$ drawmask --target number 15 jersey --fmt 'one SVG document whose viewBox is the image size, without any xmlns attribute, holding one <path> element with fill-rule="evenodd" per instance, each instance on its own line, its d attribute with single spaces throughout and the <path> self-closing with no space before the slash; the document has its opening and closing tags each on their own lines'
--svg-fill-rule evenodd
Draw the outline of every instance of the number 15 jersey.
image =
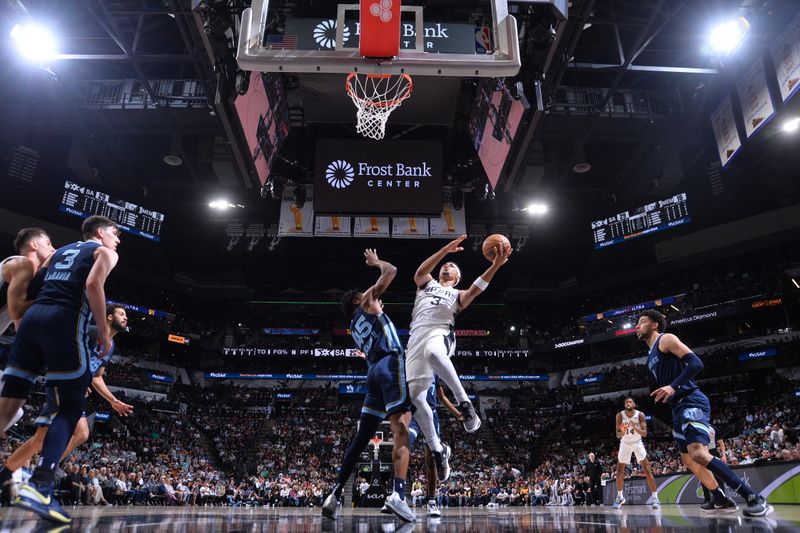
<svg viewBox="0 0 800 533">
<path fill-rule="evenodd" d="M 365 354 L 368 365 L 376 363 L 388 355 L 403 355 L 404 351 L 395 327 L 386 314 L 374 315 L 366 312 L 360 306 L 355 312 L 351 324 L 351 335 L 357 348 Z"/>
</svg>

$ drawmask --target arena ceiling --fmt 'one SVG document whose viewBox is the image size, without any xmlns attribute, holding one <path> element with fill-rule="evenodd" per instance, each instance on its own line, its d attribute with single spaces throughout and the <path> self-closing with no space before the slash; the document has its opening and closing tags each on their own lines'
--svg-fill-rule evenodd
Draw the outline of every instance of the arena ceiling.
<svg viewBox="0 0 800 533">
<path fill-rule="evenodd" d="M 475 83 L 462 80 L 452 123 L 397 130 L 403 138 L 444 138 L 450 187 L 464 190 L 468 221 L 528 226 L 529 237 L 500 281 L 500 287 L 549 288 L 654 264 L 653 237 L 595 252 L 588 222 L 682 192 L 689 194 L 694 224 L 662 238 L 673 237 L 715 224 L 798 202 L 797 151 L 773 129 L 766 129 L 720 179 L 715 171 L 717 156 L 708 116 L 731 86 L 736 62 L 749 63 L 798 7 L 792 0 L 684 1 L 648 0 L 578 0 L 570 2 L 567 22 L 558 22 L 543 8 L 520 3 L 516 8 L 522 36 L 523 68 L 517 79 L 531 95 L 534 82 L 541 81 L 544 108 L 524 126 L 516 152 L 493 196 L 485 198 L 485 179 L 466 131 Z M 261 196 L 233 110 L 236 70 L 229 39 L 243 2 L 211 0 L 86 0 L 54 3 L 43 0 L 6 0 L 9 14 L 1 28 L 6 37 L 13 22 L 28 17 L 47 22 L 58 35 L 62 59 L 45 69 L 25 65 L 5 39 L 3 51 L 0 118 L 3 158 L 8 162 L 15 147 L 31 147 L 40 153 L 31 180 L 5 173 L 1 208 L 67 227 L 76 223 L 56 210 L 64 179 L 72 177 L 114 195 L 168 214 L 161 245 L 126 238 L 130 266 L 164 278 L 175 278 L 203 286 L 244 287 L 267 293 L 288 287 L 313 290 L 348 287 L 364 277 L 357 251 L 367 245 L 381 247 L 405 270 L 412 271 L 421 257 L 441 245 L 440 241 L 421 242 L 283 239 L 275 248 L 228 252 L 224 226 L 229 218 L 275 223 L 278 204 Z M 292 127 L 272 174 L 278 181 L 305 182 L 313 168 L 313 142 L 322 136 L 353 135 L 352 124 L 327 124 L 308 116 L 298 92 L 301 80 L 287 76 Z M 733 13 L 747 16 L 752 26 L 750 44 L 723 65 L 703 48 L 709 24 Z M 221 192 L 245 207 L 224 215 L 210 213 L 206 203 Z M 548 217 L 534 221 L 519 210 L 533 199 L 545 200 L 552 208 Z M 476 252 L 462 261 L 476 272 L 485 265 Z M 182 83 L 173 96 L 163 94 L 165 79 Z M 167 155 L 180 157 L 180 167 L 164 163 Z M 591 165 L 589 172 L 575 172 L 579 163 Z M 340 267 L 345 256 L 354 266 Z"/>
</svg>

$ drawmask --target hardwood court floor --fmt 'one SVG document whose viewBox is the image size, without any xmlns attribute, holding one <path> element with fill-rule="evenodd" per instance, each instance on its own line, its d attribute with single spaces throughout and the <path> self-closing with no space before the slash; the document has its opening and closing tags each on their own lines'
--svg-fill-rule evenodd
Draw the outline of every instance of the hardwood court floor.
<svg viewBox="0 0 800 533">
<path fill-rule="evenodd" d="M 528 531 L 624 532 L 631 531 L 679 532 L 692 530 L 761 532 L 780 531 L 800 531 L 800 506 L 775 506 L 775 511 L 765 518 L 747 519 L 739 512 L 731 514 L 705 514 L 696 506 L 665 505 L 661 511 L 655 511 L 643 506 L 625 506 L 617 512 L 610 508 L 556 507 L 485 509 L 481 508 L 445 509 L 441 519 L 428 519 L 424 511 L 418 513 L 417 523 L 407 524 L 391 516 L 378 514 L 377 509 L 342 509 L 336 522 L 322 518 L 318 509 L 197 507 L 82 507 L 65 509 L 73 515 L 73 525 L 64 528 L 36 519 L 31 513 L 12 508 L 2 508 L 1 532 L 70 531 L 111 531 L 143 533 L 248 532 L 308 533 L 312 532 L 441 533 L 504 533 Z"/>
</svg>

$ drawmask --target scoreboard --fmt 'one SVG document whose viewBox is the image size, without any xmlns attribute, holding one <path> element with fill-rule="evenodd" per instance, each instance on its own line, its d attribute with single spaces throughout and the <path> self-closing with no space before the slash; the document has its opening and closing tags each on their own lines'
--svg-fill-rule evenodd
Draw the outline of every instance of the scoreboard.
<svg viewBox="0 0 800 533">
<path fill-rule="evenodd" d="M 160 234 L 164 219 L 164 214 L 144 208 L 132 203 L 122 200 L 113 198 L 107 194 L 67 180 L 65 183 L 59 211 L 84 218 L 94 215 L 99 215 L 107 217 L 116 222 L 121 230 L 156 242 L 160 242 Z"/>
<path fill-rule="evenodd" d="M 688 212 L 687 197 L 685 193 L 680 193 L 670 198 L 642 206 L 632 211 L 625 211 L 614 216 L 591 222 L 593 234 L 595 248 L 600 249 L 608 246 L 691 222 Z"/>
</svg>

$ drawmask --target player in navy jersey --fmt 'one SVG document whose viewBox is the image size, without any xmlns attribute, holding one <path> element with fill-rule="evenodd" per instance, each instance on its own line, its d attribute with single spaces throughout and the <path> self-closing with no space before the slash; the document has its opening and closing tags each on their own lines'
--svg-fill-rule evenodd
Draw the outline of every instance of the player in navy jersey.
<svg viewBox="0 0 800 533">
<path fill-rule="evenodd" d="M 42 286 L 48 262 L 54 251 L 50 238 L 44 230 L 33 227 L 20 230 L 14 240 L 14 247 L 19 255 L 11 256 L 0 262 L 0 334 L 4 333 L 12 323 L 18 328 L 22 317 L 27 309 L 31 306 Z M 0 397 L 0 427 L 3 433 L 23 416 L 22 406 L 25 401 L 14 398 Z"/>
<path fill-rule="evenodd" d="M 83 240 L 61 247 L 53 254 L 41 290 L 34 303 L 25 313 L 14 341 L 4 376 L 3 397 L 26 400 L 42 367 L 46 368 L 46 387 L 56 400 L 56 413 L 45 437 L 39 462 L 28 483 L 20 487 L 17 505 L 32 511 L 49 520 L 69 524 L 72 520 L 53 497 L 53 478 L 56 467 L 84 410 L 86 390 L 91 380 L 90 352 L 94 349 L 99 358 L 105 358 L 111 348 L 111 331 L 105 319 L 98 320 L 97 347 L 90 345 L 89 327 L 92 316 L 105 317 L 105 280 L 118 261 L 116 250 L 119 240 L 117 224 L 105 217 L 91 216 L 84 221 L 82 227 Z"/>
<path fill-rule="evenodd" d="M 110 403 L 115 412 L 121 416 L 127 416 L 133 411 L 133 406 L 127 404 L 116 398 L 106 385 L 104 379 L 105 367 L 112 357 L 115 346 L 113 339 L 119 332 L 127 330 L 127 316 L 124 308 L 108 304 L 106 308 L 106 319 L 111 331 L 112 343 L 111 349 L 105 357 L 101 359 L 93 350 L 90 355 L 90 365 L 92 372 L 91 387 L 99 394 Z M 43 442 L 53 418 L 57 412 L 56 399 L 53 394 L 54 388 L 47 388 L 48 397 L 45 405 L 34 422 L 38 428 L 33 436 L 24 443 L 9 456 L 4 465 L 0 470 L 0 485 L 10 480 L 14 472 L 20 468 L 42 449 Z M 72 450 L 86 441 L 90 433 L 89 425 L 84 413 L 77 425 L 75 430 L 62 457 L 66 457 Z M 90 346 L 96 346 L 97 342 L 98 328 L 90 325 L 89 330 Z"/>
<path fill-rule="evenodd" d="M 666 317 L 655 309 L 642 312 L 636 327 L 637 338 L 647 343 L 649 351 L 647 364 L 659 387 L 651 393 L 655 401 L 667 403 L 672 407 L 673 434 L 679 448 L 683 464 L 711 491 L 713 504 L 701 507 L 706 511 L 714 510 L 735 511 L 737 506 L 720 487 L 714 476 L 718 477 L 740 494 L 746 501 L 745 516 L 764 516 L 773 510 L 772 506 L 768 505 L 765 498 L 757 494 L 723 462 L 709 453 L 710 433 L 710 404 L 708 399 L 700 390 L 693 378 L 703 369 L 703 364 L 699 357 L 694 353 L 673 334 L 665 334 Z"/>
<path fill-rule="evenodd" d="M 380 269 L 380 276 L 376 283 L 363 293 L 354 290 L 346 292 L 342 299 L 343 312 L 350 321 L 351 334 L 356 347 L 364 353 L 368 367 L 367 390 L 356 435 L 347 449 L 333 490 L 323 503 L 322 514 L 328 518 L 335 518 L 338 502 L 344 486 L 354 469 L 359 456 L 374 435 L 382 420 L 388 415 L 394 440 L 392 460 L 394 465 L 393 491 L 386 500 L 386 506 L 400 518 L 408 522 L 414 521 L 415 517 L 405 500 L 405 484 L 409 461 L 408 438 L 408 426 L 411 418 L 410 403 L 405 376 L 405 365 L 404 350 L 393 323 L 383 311 L 383 305 L 380 298 L 395 277 L 397 270 L 393 265 L 379 259 L 375 250 L 368 249 L 364 253 L 366 264 Z"/>
</svg>

